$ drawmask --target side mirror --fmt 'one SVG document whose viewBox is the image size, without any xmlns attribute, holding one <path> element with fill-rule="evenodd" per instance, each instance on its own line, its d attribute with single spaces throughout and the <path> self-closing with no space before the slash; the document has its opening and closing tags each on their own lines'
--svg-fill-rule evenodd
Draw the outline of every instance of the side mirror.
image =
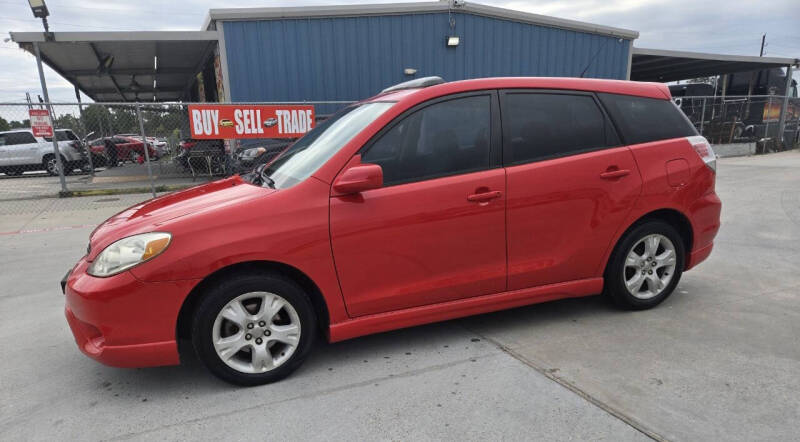
<svg viewBox="0 0 800 442">
<path fill-rule="evenodd" d="M 373 164 L 361 164 L 349 168 L 337 178 L 333 185 L 333 190 L 338 194 L 343 195 L 357 193 L 382 187 L 383 183 L 383 176 L 382 169 L 379 165 Z"/>
</svg>

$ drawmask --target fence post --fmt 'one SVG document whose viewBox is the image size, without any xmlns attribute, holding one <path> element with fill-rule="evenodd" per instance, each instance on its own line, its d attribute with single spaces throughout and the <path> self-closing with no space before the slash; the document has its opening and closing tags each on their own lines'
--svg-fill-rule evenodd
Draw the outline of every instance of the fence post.
<svg viewBox="0 0 800 442">
<path fill-rule="evenodd" d="M 150 161 L 149 154 L 149 150 L 146 138 L 143 122 L 143 118 L 141 112 L 141 104 L 137 101 L 136 106 L 137 120 L 138 118 L 141 133 L 145 158 L 147 166 L 148 175 L 150 182 L 152 195 L 155 199 L 156 194 L 153 176 Z"/>
<path fill-rule="evenodd" d="M 37 42 L 33 42 L 37 62 L 37 66 L 44 99 L 50 109 L 51 118 L 53 133 L 52 141 L 54 149 L 54 154 L 57 166 L 61 189 L 61 194 L 66 194 L 68 190 L 66 186 L 64 164 L 62 164 L 62 160 L 55 131 L 55 119 L 54 109 L 50 100 L 43 71 L 40 50 Z"/>
<path fill-rule="evenodd" d="M 700 128 L 700 134 L 704 136 L 704 126 L 705 110 L 707 97 L 704 97 L 702 103 L 701 117 Z"/>
<path fill-rule="evenodd" d="M 78 103 L 79 115 L 79 123 L 84 137 L 81 141 L 84 146 L 86 153 L 91 175 L 94 177 L 95 173 L 90 145 L 88 141 L 86 128 L 83 121 L 83 106 L 81 102 L 79 90 L 77 86 L 75 86 L 75 92 Z"/>
<path fill-rule="evenodd" d="M 786 117 L 791 86 L 792 78 L 792 65 L 788 65 L 786 73 L 786 83 L 784 95 L 780 113 L 779 121 L 778 126 L 778 139 L 781 146 L 785 145 L 784 144 L 784 134 L 786 122 Z"/>
</svg>

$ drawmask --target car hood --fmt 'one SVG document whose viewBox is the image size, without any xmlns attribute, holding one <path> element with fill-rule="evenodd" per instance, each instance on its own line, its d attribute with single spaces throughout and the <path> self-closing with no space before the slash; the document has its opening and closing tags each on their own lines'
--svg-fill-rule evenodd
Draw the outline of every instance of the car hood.
<svg viewBox="0 0 800 442">
<path fill-rule="evenodd" d="M 169 231 L 162 226 L 169 221 L 183 217 L 192 216 L 234 205 L 271 194 L 276 190 L 248 184 L 237 175 L 232 177 L 161 196 L 131 207 L 113 216 L 98 226 L 90 236 L 90 244 L 87 260 L 92 261 L 96 255 L 113 242 L 128 236 L 154 231 Z"/>
</svg>

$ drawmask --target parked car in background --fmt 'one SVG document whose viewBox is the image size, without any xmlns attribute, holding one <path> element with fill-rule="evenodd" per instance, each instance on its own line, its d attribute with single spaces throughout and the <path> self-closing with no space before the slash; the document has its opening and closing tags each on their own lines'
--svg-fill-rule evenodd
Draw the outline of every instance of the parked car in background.
<svg viewBox="0 0 800 442">
<path fill-rule="evenodd" d="M 208 161 L 213 163 L 212 168 L 224 169 L 225 159 L 225 144 L 223 139 L 201 139 L 183 138 L 178 145 L 178 151 L 174 160 L 186 171 L 193 169 L 194 164 L 190 164 L 193 158 L 201 158 L 206 160 L 206 169 Z M 203 161 L 198 161 L 199 167 L 203 167 Z"/>
<path fill-rule="evenodd" d="M 90 143 L 90 149 L 93 155 L 93 159 L 97 158 L 99 162 L 94 164 L 116 166 L 112 158 L 116 158 L 118 163 L 126 161 L 137 162 L 139 158 L 144 156 L 144 145 L 140 138 L 136 138 L 118 135 L 92 140 Z M 159 155 L 153 146 L 148 143 L 148 151 L 151 160 L 155 160 L 159 159 Z"/>
<path fill-rule="evenodd" d="M 243 139 L 239 141 L 236 152 L 238 171 L 243 172 L 249 171 L 258 166 L 269 162 L 290 145 L 295 140 L 277 139 Z"/>
<path fill-rule="evenodd" d="M 61 281 L 66 298 L 65 313 L 81 352 L 110 366 L 133 367 L 179 364 L 179 339 L 191 341 L 194 353 L 213 374 L 235 384 L 254 385 L 280 380 L 302 364 L 318 336 L 337 341 L 378 332 L 552 300 L 603 293 L 622 309 L 639 310 L 655 307 L 673 293 L 683 273 L 709 257 L 720 223 L 721 202 L 715 193 L 716 159 L 711 147 L 673 103 L 664 84 L 568 78 L 505 78 L 444 82 L 437 78 L 424 78 L 390 88 L 379 96 L 351 105 L 315 127 L 268 164 L 258 167 L 249 182 L 238 175 L 135 205 L 104 222 L 90 235 L 88 251 Z"/>
<path fill-rule="evenodd" d="M 0 132 L 0 172 L 9 175 L 20 175 L 26 171 L 44 170 L 51 175 L 58 175 L 57 163 L 51 138 L 35 137 L 30 129 L 17 129 L 9 131 Z M 78 137 L 70 129 L 57 129 L 55 133 L 65 173 L 70 174 L 77 169 L 83 169 L 87 163 L 85 148 Z"/>
</svg>

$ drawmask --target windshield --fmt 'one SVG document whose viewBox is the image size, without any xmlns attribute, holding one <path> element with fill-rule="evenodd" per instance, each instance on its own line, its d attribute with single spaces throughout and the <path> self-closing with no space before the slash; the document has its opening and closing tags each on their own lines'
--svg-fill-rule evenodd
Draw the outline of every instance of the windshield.
<svg viewBox="0 0 800 442">
<path fill-rule="evenodd" d="M 395 102 L 374 102 L 349 107 L 337 113 L 317 126 L 283 152 L 263 171 L 262 175 L 269 177 L 265 184 L 278 189 L 290 187 L 306 179 L 327 161 L 357 134 L 392 106 Z"/>
</svg>

